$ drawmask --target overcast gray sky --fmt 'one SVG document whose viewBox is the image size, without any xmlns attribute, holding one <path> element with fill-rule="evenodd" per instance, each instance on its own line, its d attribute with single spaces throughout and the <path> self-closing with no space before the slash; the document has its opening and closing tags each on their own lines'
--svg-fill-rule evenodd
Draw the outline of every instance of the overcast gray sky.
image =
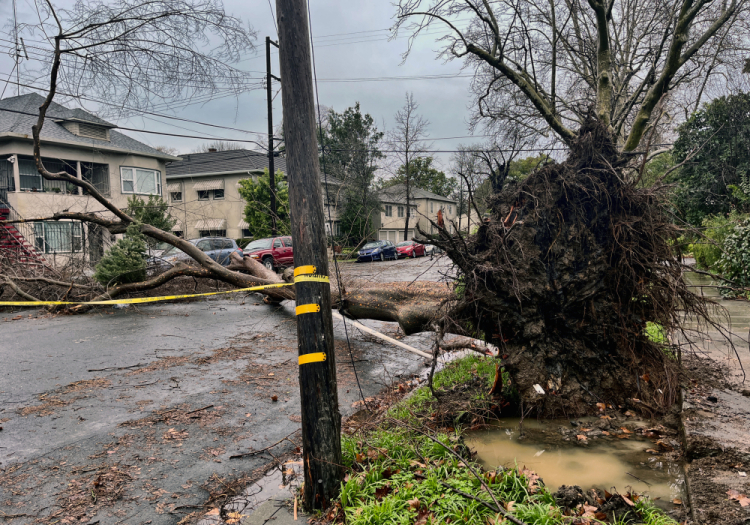
<svg viewBox="0 0 750 525">
<path fill-rule="evenodd" d="M 394 7 L 388 0 L 311 0 L 312 23 L 321 104 L 341 111 L 359 101 L 363 111 L 372 114 L 381 129 L 393 126 L 393 115 L 404 103 L 405 92 L 411 91 L 420 105 L 419 112 L 430 122 L 429 131 L 431 139 L 469 135 L 467 123 L 469 116 L 469 78 L 459 62 L 446 63 L 436 59 L 440 30 L 419 38 L 406 62 L 402 64 L 402 55 L 407 45 L 406 34 L 390 42 L 388 29 L 393 23 Z M 239 98 L 232 96 L 189 106 L 178 111 L 162 111 L 181 117 L 263 133 L 267 128 L 265 88 L 243 93 Z M 244 58 L 238 67 L 260 77 L 265 71 L 265 35 L 277 39 L 274 23 L 275 0 L 223 0 L 227 11 L 247 21 L 258 32 L 257 53 Z M 210 128 L 143 115 L 139 117 L 108 118 L 122 126 L 171 133 L 244 139 L 249 137 L 244 133 Z M 152 146 L 162 145 L 175 147 L 181 152 L 188 152 L 204 141 L 132 132 L 127 133 Z M 13 66 L 10 26 L 5 25 L 0 39 L 0 92 L 4 88 Z M 433 149 L 453 150 L 460 143 L 478 142 L 482 138 L 459 138 L 433 141 Z M 390 79 L 386 81 L 333 81 L 339 79 L 361 79 L 455 74 L 458 78 L 424 79 Z M 33 22 L 34 13 L 31 0 L 17 0 L 18 20 Z M 12 0 L 0 0 L 0 20 L 12 20 Z M 274 119 L 277 124 L 281 119 L 281 97 L 277 96 L 274 103 Z M 447 168 L 449 154 L 437 154 L 443 167 Z M 16 95 L 16 86 L 9 84 L 4 96 Z M 278 57 L 275 51 L 272 57 L 275 72 L 278 76 Z M 72 0 L 57 0 L 55 5 L 70 5 Z"/>
</svg>

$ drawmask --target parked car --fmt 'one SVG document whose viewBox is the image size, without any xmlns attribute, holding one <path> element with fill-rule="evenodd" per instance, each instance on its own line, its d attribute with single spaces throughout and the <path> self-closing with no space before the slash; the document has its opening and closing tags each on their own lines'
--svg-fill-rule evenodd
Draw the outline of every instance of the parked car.
<svg viewBox="0 0 750 525">
<path fill-rule="evenodd" d="M 410 257 L 414 258 L 418 256 L 426 256 L 425 245 L 411 240 L 407 240 L 396 244 L 397 257 L 402 258 Z"/>
<path fill-rule="evenodd" d="M 365 244 L 358 254 L 357 262 L 370 261 L 391 259 L 396 260 L 398 256 L 394 245 L 391 241 L 383 240 L 375 241 Z"/>
<path fill-rule="evenodd" d="M 171 245 L 165 242 L 160 242 L 152 246 L 148 246 L 147 251 L 147 256 L 150 258 L 160 258 L 165 251 L 171 248 Z"/>
<path fill-rule="evenodd" d="M 211 258 L 223 266 L 229 266 L 231 262 L 230 253 L 235 252 L 242 257 L 243 253 L 234 240 L 229 238 L 219 237 L 205 237 L 203 238 L 187 240 L 192 244 L 205 253 Z M 186 262 L 192 259 L 191 257 L 175 246 L 171 246 L 158 257 L 150 257 L 147 265 L 164 268 L 173 266 L 178 262 Z"/>
<path fill-rule="evenodd" d="M 290 267 L 294 265 L 292 238 L 287 236 L 253 240 L 243 250 L 245 255 L 262 262 L 267 269 L 274 271 L 279 268 Z"/>
<path fill-rule="evenodd" d="M 425 255 L 437 255 L 443 253 L 442 249 L 434 245 L 428 244 L 425 245 Z"/>
</svg>

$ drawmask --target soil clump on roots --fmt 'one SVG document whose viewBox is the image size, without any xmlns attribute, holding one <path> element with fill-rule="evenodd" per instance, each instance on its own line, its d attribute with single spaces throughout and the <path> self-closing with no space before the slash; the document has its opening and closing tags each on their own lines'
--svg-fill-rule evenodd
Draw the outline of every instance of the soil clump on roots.
<svg viewBox="0 0 750 525">
<path fill-rule="evenodd" d="M 634 408 L 648 415 L 666 410 L 677 399 L 677 359 L 668 347 L 651 342 L 646 335 L 646 322 L 659 323 L 668 333 L 689 319 L 707 319 L 709 303 L 689 290 L 682 278 L 681 256 L 676 242 L 679 232 L 666 213 L 663 191 L 637 187 L 625 177 L 629 169 L 627 159 L 619 153 L 606 128 L 592 119 L 585 123 L 566 161 L 544 166 L 521 181 L 504 184 L 496 175 L 492 180 L 494 193 L 489 203 L 491 214 L 476 233 L 462 238 L 450 235 L 442 227 L 435 243 L 444 248 L 459 270 L 457 297 L 442 321 L 444 331 L 479 337 L 499 346 L 503 364 L 526 407 L 535 407 L 540 415 L 579 415 L 590 411 L 596 402 Z"/>
</svg>

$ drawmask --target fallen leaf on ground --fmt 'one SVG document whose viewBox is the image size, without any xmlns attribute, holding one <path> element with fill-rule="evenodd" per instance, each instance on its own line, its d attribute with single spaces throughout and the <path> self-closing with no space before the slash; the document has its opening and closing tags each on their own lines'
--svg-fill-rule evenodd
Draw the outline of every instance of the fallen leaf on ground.
<svg viewBox="0 0 750 525">
<path fill-rule="evenodd" d="M 237 512 L 230 512 L 227 516 L 226 523 L 229 525 L 233 525 L 239 523 L 246 515 L 241 514 Z"/>
<path fill-rule="evenodd" d="M 596 405 L 599 409 L 600 411 L 604 411 L 606 408 L 606 404 L 604 403 L 596 403 Z"/>
<path fill-rule="evenodd" d="M 392 490 L 392 489 L 389 485 L 385 485 L 380 487 L 376 489 L 375 494 L 375 499 L 380 500 L 387 496 Z"/>
<path fill-rule="evenodd" d="M 278 397 L 277 395 L 273 395 L 271 398 L 272 402 L 276 402 L 278 401 Z"/>
<path fill-rule="evenodd" d="M 633 501 L 627 497 L 623 495 L 621 495 L 621 497 L 625 502 L 627 504 L 632 507 L 636 506 L 635 505 Z"/>
<path fill-rule="evenodd" d="M 624 427 L 621 427 L 622 432 L 626 434 L 629 434 L 633 432 Z"/>
<path fill-rule="evenodd" d="M 750 498 L 745 495 L 741 494 L 737 491 L 732 489 L 732 490 L 727 491 L 730 500 L 735 500 L 739 502 L 742 507 L 750 506 Z"/>
<path fill-rule="evenodd" d="M 206 516 L 215 516 L 220 514 L 220 510 L 218 508 L 214 508 L 212 509 L 206 513 Z"/>
<path fill-rule="evenodd" d="M 418 498 L 415 498 L 406 502 L 409 504 L 410 509 L 414 510 L 419 509 L 420 505 L 420 502 Z"/>
<path fill-rule="evenodd" d="M 583 510 L 584 512 L 581 517 L 595 517 L 595 514 L 597 510 L 597 507 L 585 504 L 583 504 Z"/>
<path fill-rule="evenodd" d="M 578 435 L 576 436 L 579 441 L 587 441 L 587 437 L 584 435 Z"/>
<path fill-rule="evenodd" d="M 674 498 L 672 502 L 676 505 L 682 505 L 682 500 L 678 498 Z"/>
</svg>

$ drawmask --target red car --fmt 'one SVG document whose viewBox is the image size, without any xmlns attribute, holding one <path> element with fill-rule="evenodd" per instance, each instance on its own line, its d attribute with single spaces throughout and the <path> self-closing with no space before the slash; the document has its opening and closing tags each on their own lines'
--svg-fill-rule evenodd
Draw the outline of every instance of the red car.
<svg viewBox="0 0 750 525">
<path fill-rule="evenodd" d="M 262 262 L 266 268 L 273 271 L 279 268 L 288 267 L 292 267 L 294 263 L 293 258 L 293 253 L 292 238 L 288 236 L 254 240 L 243 249 L 244 255 Z"/>
<path fill-rule="evenodd" d="M 426 255 L 425 246 L 422 244 L 409 240 L 411 241 L 404 241 L 396 244 L 397 258 L 405 257 L 411 257 L 424 256 Z"/>
</svg>

